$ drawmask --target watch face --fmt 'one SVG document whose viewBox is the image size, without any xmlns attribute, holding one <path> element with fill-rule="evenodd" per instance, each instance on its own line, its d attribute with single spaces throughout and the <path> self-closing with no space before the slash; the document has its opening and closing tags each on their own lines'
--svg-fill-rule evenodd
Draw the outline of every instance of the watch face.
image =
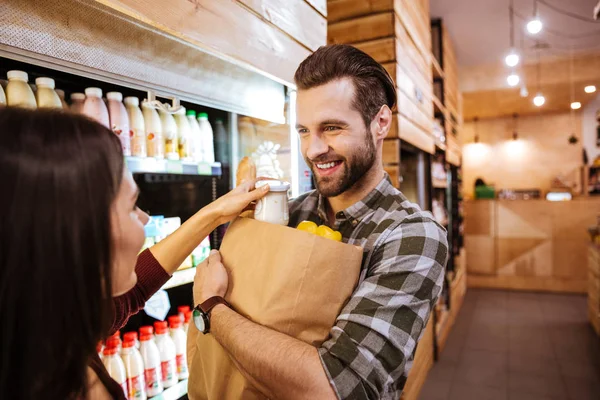
<svg viewBox="0 0 600 400">
<path fill-rule="evenodd" d="M 194 308 L 193 315 L 193 320 L 196 327 L 200 332 L 204 333 L 206 329 L 206 324 L 204 319 L 204 315 L 198 310 Z"/>
</svg>

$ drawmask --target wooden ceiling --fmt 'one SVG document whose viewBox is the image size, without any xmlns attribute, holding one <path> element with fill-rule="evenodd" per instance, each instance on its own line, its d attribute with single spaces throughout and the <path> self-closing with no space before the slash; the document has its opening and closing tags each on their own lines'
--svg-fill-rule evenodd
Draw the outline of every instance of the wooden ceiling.
<svg viewBox="0 0 600 400">
<path fill-rule="evenodd" d="M 529 93 L 527 97 L 521 97 L 520 92 L 521 85 L 515 88 L 509 87 L 506 80 L 510 70 L 499 62 L 491 65 L 482 65 L 462 68 L 460 72 L 460 83 L 463 96 L 463 116 L 465 120 L 471 120 L 475 118 L 491 118 L 509 116 L 515 113 L 522 115 L 530 115 L 544 113 L 569 111 L 571 102 L 571 83 L 574 89 L 574 101 L 582 102 L 582 107 L 596 97 L 600 90 L 600 52 L 575 56 L 572 63 L 573 74 L 571 74 L 571 58 L 555 58 L 542 60 L 539 70 L 540 90 L 546 99 L 546 103 L 541 107 L 536 107 L 532 101 L 538 91 L 538 64 L 527 64 L 517 70 Z M 588 94 L 584 92 L 583 88 L 588 85 L 595 85 L 598 89 L 597 93 Z"/>
</svg>

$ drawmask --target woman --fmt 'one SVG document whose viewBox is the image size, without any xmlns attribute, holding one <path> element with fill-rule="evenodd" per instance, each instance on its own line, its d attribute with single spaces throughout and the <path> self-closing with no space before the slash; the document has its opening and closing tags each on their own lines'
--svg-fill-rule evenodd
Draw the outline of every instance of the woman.
<svg viewBox="0 0 600 400">
<path fill-rule="evenodd" d="M 144 241 L 144 227 L 149 217 L 136 206 L 138 190 L 126 167 L 118 138 L 103 126 L 87 118 L 54 111 L 29 111 L 21 109 L 2 108 L 0 114 L 0 285 L 0 398 L 54 399 L 89 398 L 123 398 L 123 391 L 107 374 L 96 354 L 96 344 L 122 326 L 169 277 L 200 242 L 217 226 L 234 218 L 252 202 L 265 195 L 268 189 L 252 190 L 254 182 L 247 183 L 202 209 L 165 240 L 138 255 Z"/>
</svg>

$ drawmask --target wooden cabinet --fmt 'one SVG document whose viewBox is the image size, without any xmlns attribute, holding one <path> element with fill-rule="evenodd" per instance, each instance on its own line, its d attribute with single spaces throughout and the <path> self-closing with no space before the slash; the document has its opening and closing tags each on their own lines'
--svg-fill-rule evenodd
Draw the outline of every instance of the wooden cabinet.
<svg viewBox="0 0 600 400">
<path fill-rule="evenodd" d="M 596 333 L 600 336 L 600 247 L 594 244 L 590 244 L 588 252 L 588 313 L 590 321 Z"/>
</svg>

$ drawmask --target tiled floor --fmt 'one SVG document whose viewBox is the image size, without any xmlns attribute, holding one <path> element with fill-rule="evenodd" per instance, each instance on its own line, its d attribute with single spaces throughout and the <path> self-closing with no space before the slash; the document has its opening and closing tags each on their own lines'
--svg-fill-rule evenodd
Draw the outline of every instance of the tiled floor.
<svg viewBox="0 0 600 400">
<path fill-rule="evenodd" d="M 594 333 L 587 320 L 587 301 L 585 296 L 527 293 L 469 289 L 462 308 L 440 359 L 433 367 L 421 392 L 420 400 L 600 400 L 600 340 Z"/>
</svg>

